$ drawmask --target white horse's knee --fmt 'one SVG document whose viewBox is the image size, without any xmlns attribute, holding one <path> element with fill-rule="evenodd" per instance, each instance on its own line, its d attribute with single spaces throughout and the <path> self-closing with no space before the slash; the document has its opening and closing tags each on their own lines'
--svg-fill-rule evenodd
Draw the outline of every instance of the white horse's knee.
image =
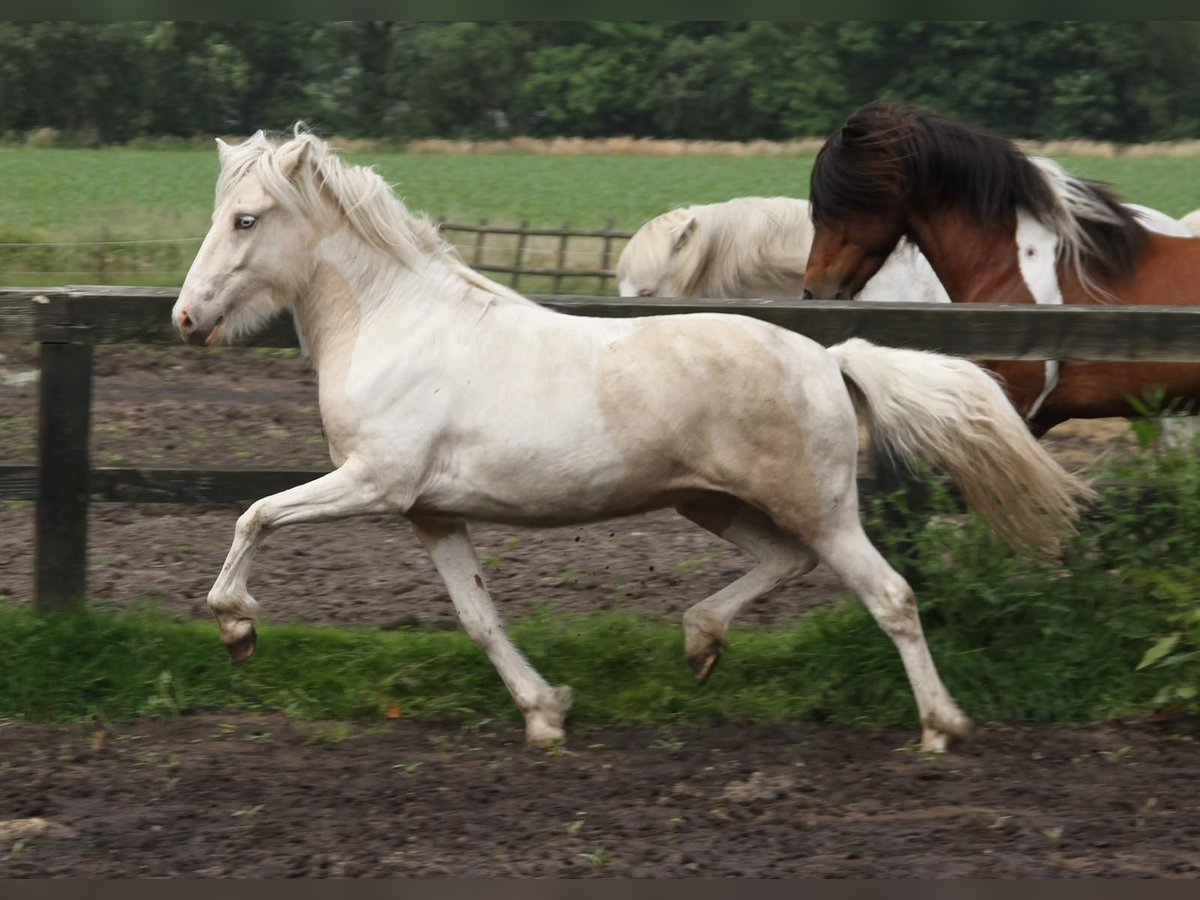
<svg viewBox="0 0 1200 900">
<path fill-rule="evenodd" d="M 238 519 L 235 528 L 236 537 L 245 540 L 252 540 L 266 525 L 266 508 L 265 499 L 254 502 Z"/>
</svg>

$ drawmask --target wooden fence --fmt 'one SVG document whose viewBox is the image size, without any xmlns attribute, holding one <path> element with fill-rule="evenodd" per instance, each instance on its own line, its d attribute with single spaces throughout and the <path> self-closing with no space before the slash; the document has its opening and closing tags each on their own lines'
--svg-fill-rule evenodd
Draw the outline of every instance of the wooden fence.
<svg viewBox="0 0 1200 900">
<path fill-rule="evenodd" d="M 439 227 L 448 241 L 455 245 L 474 269 L 499 276 L 515 290 L 522 290 L 522 278 L 527 292 L 543 290 L 557 295 L 568 289 L 588 287 L 599 294 L 616 293 L 610 282 L 616 280 L 615 265 L 620 251 L 634 232 L 615 230 L 615 221 L 610 218 L 603 229 L 589 230 L 572 229 L 568 222 L 557 228 L 531 228 L 526 221 L 516 227 L 494 226 L 484 219 L 477 225 L 457 224 L 439 220 Z"/>
<path fill-rule="evenodd" d="M 86 592 L 87 506 L 94 501 L 238 504 L 303 483 L 324 472 L 320 469 L 207 469 L 156 467 L 91 467 L 89 448 L 93 345 L 111 343 L 178 344 L 168 313 L 178 292 L 172 289 L 74 287 L 49 290 L 0 289 L 0 337 L 9 341 L 34 341 L 42 345 L 37 462 L 0 464 L 0 499 L 36 500 L 35 597 L 39 609 L 63 609 L 81 601 Z M 807 335 L 827 345 L 858 336 L 885 345 L 935 350 L 974 358 L 1200 362 L 1200 309 L 1160 307 L 1128 308 L 841 302 L 786 300 L 674 300 L 549 296 L 533 299 L 568 314 L 628 317 L 653 314 L 723 311 L 746 314 Z M 251 343 L 256 346 L 294 347 L 298 344 L 289 318 L 276 323 Z"/>
<path fill-rule="evenodd" d="M 437 223 L 445 239 L 455 246 L 472 267 L 524 292 L 615 294 L 615 266 L 620 253 L 633 232 L 617 229 L 611 218 L 602 229 L 572 229 L 568 222 L 557 228 L 533 228 L 525 221 L 516 226 L 494 225 L 484 219 L 475 224 L 442 221 Z M 56 283 L 84 279 L 110 284 L 145 280 L 160 283 L 181 282 L 202 238 L 112 239 L 107 227 L 101 229 L 97 240 L 56 242 L 0 243 L 0 283 Z"/>
</svg>

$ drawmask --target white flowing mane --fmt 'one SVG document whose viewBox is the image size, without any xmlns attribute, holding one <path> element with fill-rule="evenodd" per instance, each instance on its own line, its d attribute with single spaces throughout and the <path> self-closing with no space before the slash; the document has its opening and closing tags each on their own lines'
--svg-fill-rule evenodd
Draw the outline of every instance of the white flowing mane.
<svg viewBox="0 0 1200 900">
<path fill-rule="evenodd" d="M 1049 216 L 1044 217 L 1043 224 L 1055 232 L 1060 242 L 1058 254 L 1086 291 L 1099 298 L 1112 298 L 1111 293 L 1101 288 L 1087 273 L 1088 261 L 1106 253 L 1086 223 L 1097 223 L 1119 226 L 1126 223 L 1120 211 L 1098 194 L 1094 184 L 1068 172 L 1056 162 L 1046 157 L 1028 156 L 1029 160 L 1041 173 L 1056 204 Z"/>
<path fill-rule="evenodd" d="M 743 295 L 748 285 L 769 284 L 784 288 L 802 284 L 813 232 L 807 200 L 784 197 L 742 197 L 719 203 L 688 206 L 671 210 L 645 223 L 627 245 L 618 264 L 618 276 L 623 280 L 639 281 L 638 273 L 655 273 L 654 281 L 669 271 L 680 296 L 718 297 Z"/>
<path fill-rule="evenodd" d="M 436 224 L 426 216 L 411 212 L 389 184 L 373 168 L 346 163 L 333 152 L 326 142 L 297 124 L 292 138 L 273 138 L 260 131 L 240 144 L 222 146 L 221 170 L 216 189 L 216 204 L 220 203 L 244 176 L 253 172 L 268 193 L 288 210 L 308 216 L 319 216 L 325 208 L 321 200 L 323 193 L 332 199 L 349 225 L 366 243 L 410 269 L 419 271 L 435 260 L 440 261 L 469 284 L 496 296 L 531 303 L 527 298 L 471 269 L 460 257 L 455 247 L 443 239 Z M 280 162 L 303 150 L 311 162 L 310 174 L 297 178 L 288 177 Z"/>
</svg>

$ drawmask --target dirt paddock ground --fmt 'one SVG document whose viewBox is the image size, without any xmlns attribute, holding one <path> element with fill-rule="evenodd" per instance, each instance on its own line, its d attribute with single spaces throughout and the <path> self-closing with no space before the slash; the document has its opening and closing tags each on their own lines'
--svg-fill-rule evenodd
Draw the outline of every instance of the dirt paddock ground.
<svg viewBox="0 0 1200 900">
<path fill-rule="evenodd" d="M 0 876 L 486 876 L 1195 876 L 1200 870 L 1200 788 L 1190 776 L 1200 762 L 1194 722 L 1130 722 L 1081 728 L 986 725 L 958 752 L 935 758 L 911 750 L 912 733 L 848 731 L 811 723 L 695 730 L 576 731 L 557 753 L 525 749 L 514 726 L 392 722 L 377 726 L 288 722 L 283 717 L 209 714 L 134 723 L 109 730 L 0 722 Z M 98 347 L 92 451 L 97 464 L 327 466 L 315 404 L 315 384 L 301 361 L 268 352 Z M 617 608 L 669 619 L 746 571 L 743 559 L 724 543 L 666 512 L 613 523 L 548 531 L 479 527 L 474 532 L 497 601 L 509 621 L 547 604 L 567 614 Z M 396 519 L 371 517 L 351 522 L 286 529 L 271 537 L 256 564 L 252 587 L 271 622 L 458 626 L 442 586 L 412 534 Z M 90 512 L 91 591 L 95 600 L 119 604 L 151 598 L 181 617 L 207 617 L 203 599 L 225 556 L 239 508 L 98 504 Z M 6 348 L 0 374 L 0 458 L 32 459 L 37 387 L 19 376 L 36 364 L 27 348 Z M 0 592 L 19 605 L 32 598 L 32 506 L 11 502 L 0 510 Z M 786 624 L 841 590 L 820 567 L 752 605 L 738 625 Z M 1054 433 L 1049 445 L 1069 465 L 1090 465 L 1131 441 L 1125 422 L 1074 423 Z"/>
<path fill-rule="evenodd" d="M 931 758 L 906 748 L 911 735 L 788 723 L 771 727 L 579 732 L 557 753 L 525 749 L 516 728 L 468 730 L 402 721 L 372 728 L 290 722 L 281 717 L 204 715 L 161 721 L 145 720 L 110 733 L 77 726 L 7 725 L 0 729 L 0 877 L 334 876 L 917 877 L 1113 876 L 1194 878 L 1200 870 L 1200 788 L 1190 774 L 1200 762 L 1195 730 L 1136 723 L 1074 728 L 987 726 L 959 752 Z"/>
</svg>

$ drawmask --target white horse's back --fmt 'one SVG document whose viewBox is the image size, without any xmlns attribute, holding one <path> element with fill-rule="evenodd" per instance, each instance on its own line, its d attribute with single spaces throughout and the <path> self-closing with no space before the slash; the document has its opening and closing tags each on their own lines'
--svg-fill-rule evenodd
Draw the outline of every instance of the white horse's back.
<svg viewBox="0 0 1200 900">
<path fill-rule="evenodd" d="M 725 202 L 676 208 L 645 223 L 624 248 L 616 266 L 621 296 L 659 296 L 723 298 L 799 298 L 804 291 L 804 275 L 814 232 L 807 200 L 784 197 L 740 197 Z M 904 240 L 860 295 L 860 299 L 884 301 L 946 302 L 950 301 L 935 273 L 916 247 Z"/>
</svg>

